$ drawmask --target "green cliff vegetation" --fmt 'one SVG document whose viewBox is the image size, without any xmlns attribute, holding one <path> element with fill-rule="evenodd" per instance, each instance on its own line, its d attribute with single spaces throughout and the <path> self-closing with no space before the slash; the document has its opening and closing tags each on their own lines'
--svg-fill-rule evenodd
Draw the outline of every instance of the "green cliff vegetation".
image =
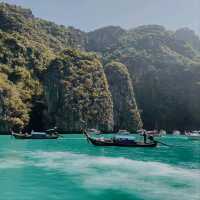
<svg viewBox="0 0 200 200">
<path fill-rule="evenodd" d="M 120 128 L 134 130 L 141 127 L 143 122 L 145 128 L 150 129 L 154 128 L 173 129 L 195 129 L 199 127 L 200 121 L 200 56 L 199 37 L 193 32 L 187 29 L 182 29 L 175 32 L 166 30 L 164 27 L 156 25 L 141 26 L 130 30 L 125 30 L 119 27 L 112 26 L 103 28 L 87 33 L 81 31 L 72 27 L 64 27 L 51 22 L 34 17 L 30 10 L 0 2 L 0 127 L 0 131 L 7 131 L 11 128 L 19 129 L 23 128 L 40 130 L 56 125 L 62 130 L 79 130 L 83 123 L 87 123 L 88 127 L 109 130 L 113 128 Z M 85 53 L 91 50 L 95 53 Z"/>
<path fill-rule="evenodd" d="M 40 19 L 33 16 L 31 10 L 22 8 L 22 7 L 11 5 L 4 3 L 0 3 L 0 29 L 6 32 L 12 33 L 17 31 L 21 35 L 25 36 L 25 38 L 30 39 L 41 44 L 42 44 L 56 52 L 70 46 L 74 48 L 83 48 L 85 41 L 84 34 L 83 32 L 72 27 L 67 28 L 63 26 L 56 25 L 55 23 Z"/>
<path fill-rule="evenodd" d="M 79 51 L 77 50 L 66 49 L 58 56 L 53 60 L 51 62 L 46 73 L 45 93 L 46 95 L 48 106 L 48 112 L 51 118 L 51 123 L 56 124 L 61 130 L 78 131 L 87 123 L 87 127 L 94 128 L 94 127 L 104 131 L 112 130 L 113 122 L 113 109 L 110 92 L 109 92 L 106 78 L 101 64 L 96 55 Z"/>
<path fill-rule="evenodd" d="M 0 31 L 0 73 L 4 75 L 7 79 L 2 79 L 2 84 L 7 80 L 12 90 L 11 94 L 14 90 L 17 95 L 16 98 L 20 98 L 19 104 L 22 104 L 24 106 L 19 105 L 19 108 L 23 108 L 22 112 L 29 116 L 25 119 L 22 117 L 21 119 L 24 125 L 23 128 L 28 124 L 30 117 L 32 107 L 36 100 L 40 100 L 43 95 L 43 87 L 42 82 L 43 78 L 43 73 L 47 66 L 50 59 L 54 57 L 51 51 L 46 48 L 42 46 L 38 43 L 27 39 L 26 37 L 22 36 L 18 33 L 8 33 Z M 12 118 L 13 112 L 9 112 L 7 118 L 9 118 L 9 113 Z M 9 131 L 6 128 L 5 131 Z"/>
<path fill-rule="evenodd" d="M 1 73 L 0 74 L 0 131 L 2 131 L 2 132 L 11 128 L 16 129 L 14 130 L 19 130 L 28 124 L 29 120 L 29 116 L 28 114 L 29 108 L 24 104 L 20 94 L 19 94 L 17 89 L 15 85 L 14 85 L 8 80 L 6 75 Z"/>
</svg>

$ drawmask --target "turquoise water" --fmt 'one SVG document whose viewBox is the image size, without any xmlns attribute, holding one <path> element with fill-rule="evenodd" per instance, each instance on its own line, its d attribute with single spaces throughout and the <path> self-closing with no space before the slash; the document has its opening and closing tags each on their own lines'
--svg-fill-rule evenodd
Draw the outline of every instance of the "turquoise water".
<svg viewBox="0 0 200 200">
<path fill-rule="evenodd" d="M 9 136 L 0 136 L 0 200 L 94 200 L 162 200 L 200 200 L 200 141 L 191 141 L 183 136 L 166 136 L 161 140 L 170 144 L 177 145 L 177 147 L 172 147 L 160 146 L 156 148 L 148 149 L 139 148 L 97 147 L 88 144 L 82 135 L 67 135 L 57 140 L 42 140 L 38 141 L 28 140 L 17 140 L 13 139 Z"/>
</svg>

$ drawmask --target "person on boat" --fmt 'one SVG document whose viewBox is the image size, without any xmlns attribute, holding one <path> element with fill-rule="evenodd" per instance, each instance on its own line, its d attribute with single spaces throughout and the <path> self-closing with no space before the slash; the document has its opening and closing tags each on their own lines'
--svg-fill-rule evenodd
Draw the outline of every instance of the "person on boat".
<svg viewBox="0 0 200 200">
<path fill-rule="evenodd" d="M 56 126 L 53 128 L 54 130 L 52 133 L 52 135 L 56 136 L 57 134 L 58 136 L 58 128 Z"/>
<path fill-rule="evenodd" d="M 24 135 L 28 137 L 32 135 L 30 133 L 26 131 L 24 134 L 26 134 Z"/>
<path fill-rule="evenodd" d="M 144 142 L 145 144 L 147 141 L 147 135 L 145 131 L 143 132 Z"/>
</svg>

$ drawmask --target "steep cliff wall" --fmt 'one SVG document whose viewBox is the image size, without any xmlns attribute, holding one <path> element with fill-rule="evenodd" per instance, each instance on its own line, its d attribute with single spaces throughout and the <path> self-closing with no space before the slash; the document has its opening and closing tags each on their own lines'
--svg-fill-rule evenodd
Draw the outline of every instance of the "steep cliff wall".
<svg viewBox="0 0 200 200">
<path fill-rule="evenodd" d="M 98 128 L 104 131 L 111 130 L 113 125 L 113 107 L 110 93 L 108 89 L 107 81 L 104 73 L 103 68 L 98 59 L 95 55 L 68 49 L 62 52 L 60 56 L 53 60 L 48 68 L 46 75 L 45 94 L 48 104 L 49 114 L 51 117 L 51 123 L 58 126 L 62 130 L 78 131 L 84 124 L 91 128 Z"/>
<path fill-rule="evenodd" d="M 131 79 L 128 71 L 125 65 L 122 64 L 117 62 L 110 62 L 112 63 L 108 63 L 105 67 L 105 71 L 108 81 L 110 90 L 112 95 L 114 112 L 114 128 L 117 129 L 127 129 L 131 131 L 135 131 L 141 128 L 142 126 L 142 122 L 140 116 L 139 110 L 138 110 L 135 98 Z"/>
</svg>

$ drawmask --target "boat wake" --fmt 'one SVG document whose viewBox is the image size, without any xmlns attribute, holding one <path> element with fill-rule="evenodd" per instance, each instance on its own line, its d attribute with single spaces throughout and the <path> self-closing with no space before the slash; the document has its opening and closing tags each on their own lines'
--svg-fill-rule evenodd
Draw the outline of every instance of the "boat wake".
<svg viewBox="0 0 200 200">
<path fill-rule="evenodd" d="M 68 178 L 72 179 L 75 184 L 91 193 L 98 194 L 103 194 L 106 190 L 121 191 L 131 196 L 137 194 L 141 199 L 164 200 L 175 200 L 179 199 L 186 200 L 190 199 L 195 200 L 199 200 L 200 182 L 200 171 L 196 169 L 191 169 L 183 168 L 159 162 L 138 161 L 120 157 L 101 157 L 91 156 L 84 154 L 77 154 L 69 152 L 50 152 L 39 151 L 35 152 L 27 152 L 24 159 L 17 159 L 10 161 L 4 162 L 5 160 L 0 159 L 0 168 L 30 167 L 28 166 L 39 168 L 43 170 L 60 172 L 60 173 Z"/>
</svg>

